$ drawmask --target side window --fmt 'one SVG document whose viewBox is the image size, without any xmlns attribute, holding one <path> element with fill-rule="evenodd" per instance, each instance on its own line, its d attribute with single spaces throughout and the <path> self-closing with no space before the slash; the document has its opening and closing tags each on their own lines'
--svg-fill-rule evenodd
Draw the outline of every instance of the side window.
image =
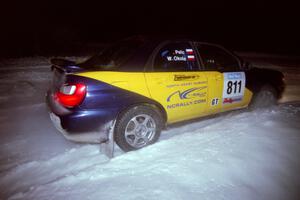
<svg viewBox="0 0 300 200">
<path fill-rule="evenodd" d="M 227 71 L 227 72 L 231 71 L 235 71 L 239 70 L 239 63 L 236 58 L 224 50 L 218 47 L 210 45 L 209 45 L 202 44 L 197 46 L 200 56 L 202 59 L 205 69 L 205 70 L 214 71 Z"/>
<path fill-rule="evenodd" d="M 160 71 L 164 72 L 169 71 L 197 71 L 199 70 L 196 59 L 194 51 L 189 43 L 180 42 L 176 42 L 174 43 L 169 43 L 163 46 L 156 55 L 154 59 L 154 65 L 153 67 L 154 71 Z"/>
</svg>

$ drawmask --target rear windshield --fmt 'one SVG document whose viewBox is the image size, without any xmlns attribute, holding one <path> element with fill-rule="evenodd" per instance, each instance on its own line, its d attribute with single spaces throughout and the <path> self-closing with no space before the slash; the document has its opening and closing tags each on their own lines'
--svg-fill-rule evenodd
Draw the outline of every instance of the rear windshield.
<svg viewBox="0 0 300 200">
<path fill-rule="evenodd" d="M 147 46 L 145 41 L 139 40 L 125 40 L 114 44 L 106 48 L 101 52 L 100 53 L 93 56 L 84 62 L 80 64 L 80 66 L 86 69 L 94 69 L 111 71 L 115 71 L 120 69 L 120 66 L 124 65 L 131 59 L 135 59 L 135 55 L 139 54 L 147 49 Z"/>
</svg>

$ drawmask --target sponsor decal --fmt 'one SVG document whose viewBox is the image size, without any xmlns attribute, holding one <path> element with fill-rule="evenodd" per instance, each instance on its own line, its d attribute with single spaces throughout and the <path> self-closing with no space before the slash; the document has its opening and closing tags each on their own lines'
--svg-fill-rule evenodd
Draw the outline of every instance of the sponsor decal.
<svg viewBox="0 0 300 200">
<path fill-rule="evenodd" d="M 170 102 L 171 98 L 175 96 L 179 97 L 181 100 L 194 98 L 197 97 L 204 97 L 206 94 L 206 92 L 199 92 L 202 90 L 206 88 L 207 88 L 207 86 L 203 86 L 203 87 L 190 88 L 190 89 L 183 91 L 179 91 L 179 90 L 174 92 L 170 95 L 168 96 L 167 101 L 168 102 Z"/>
<path fill-rule="evenodd" d="M 242 73 L 237 73 L 239 72 L 235 73 L 227 73 L 227 79 L 232 80 L 238 79 L 242 79 L 243 77 Z"/>
<path fill-rule="evenodd" d="M 229 104 L 237 102 L 242 101 L 242 97 L 237 97 L 239 98 L 224 98 L 223 100 L 223 104 L 228 104 L 229 102 Z"/>
<path fill-rule="evenodd" d="M 179 87 L 185 87 L 194 85 L 198 85 L 207 84 L 207 81 L 198 81 L 194 82 L 189 82 L 177 83 L 165 86 L 168 88 Z M 196 76 L 195 79 L 197 79 Z M 175 77 L 174 78 L 175 80 Z"/>
<path fill-rule="evenodd" d="M 199 75 L 175 75 L 174 77 L 174 81 L 179 81 L 191 79 L 198 79 L 199 77 Z"/>
<path fill-rule="evenodd" d="M 199 82 L 194 82 L 194 86 L 196 84 L 207 84 L 207 81 L 197 81 Z"/>
<path fill-rule="evenodd" d="M 197 104 L 204 103 L 206 102 L 206 99 L 200 99 L 196 100 L 188 102 L 177 103 L 173 104 L 167 105 L 167 109 L 171 109 L 183 107 L 189 106 Z"/>
</svg>

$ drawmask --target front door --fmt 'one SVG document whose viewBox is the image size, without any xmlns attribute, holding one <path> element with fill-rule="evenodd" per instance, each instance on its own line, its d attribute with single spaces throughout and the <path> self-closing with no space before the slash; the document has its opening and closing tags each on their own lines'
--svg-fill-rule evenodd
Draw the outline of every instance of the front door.
<svg viewBox="0 0 300 200">
<path fill-rule="evenodd" d="M 151 97 L 162 105 L 165 109 L 167 111 L 169 123 L 185 120 L 204 115 L 206 111 L 207 99 L 208 83 L 205 74 L 199 71 L 199 65 L 198 65 L 195 52 L 191 45 L 187 42 L 173 42 L 162 45 L 156 54 L 153 60 L 153 71 L 145 73 L 145 76 Z"/>
<path fill-rule="evenodd" d="M 249 95 L 245 96 L 245 92 L 247 92 L 245 89 L 246 79 L 245 74 L 240 68 L 239 61 L 231 54 L 224 49 L 220 47 L 214 45 L 202 44 L 197 44 L 197 49 L 199 53 L 204 66 L 204 70 L 207 75 L 209 84 L 209 97 L 210 106 L 209 110 L 214 113 L 219 112 L 240 108 L 246 106 L 249 102 Z"/>
</svg>

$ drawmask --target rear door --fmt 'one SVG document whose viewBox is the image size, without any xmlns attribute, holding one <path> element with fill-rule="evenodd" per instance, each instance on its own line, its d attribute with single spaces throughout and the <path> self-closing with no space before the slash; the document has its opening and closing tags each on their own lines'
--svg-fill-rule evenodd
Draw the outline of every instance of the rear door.
<svg viewBox="0 0 300 200">
<path fill-rule="evenodd" d="M 169 123 L 193 118 L 199 116 L 204 115 L 206 111 L 207 99 L 207 80 L 204 74 L 199 71 L 199 65 L 196 54 L 190 43 L 186 42 L 169 42 L 161 45 L 157 50 L 153 58 L 151 72 L 146 72 L 145 76 L 150 94 L 152 98 L 160 103 L 165 109 L 167 111 Z"/>
<path fill-rule="evenodd" d="M 229 52 L 221 47 L 213 45 L 205 44 L 197 44 L 197 49 L 201 58 L 204 68 L 205 73 L 208 79 L 209 88 L 208 91 L 209 95 L 207 100 L 210 102 L 209 109 L 211 113 L 220 112 L 242 107 L 247 106 L 249 99 L 245 92 L 246 79 L 245 74 L 240 68 L 240 64 L 237 58 Z"/>
</svg>

